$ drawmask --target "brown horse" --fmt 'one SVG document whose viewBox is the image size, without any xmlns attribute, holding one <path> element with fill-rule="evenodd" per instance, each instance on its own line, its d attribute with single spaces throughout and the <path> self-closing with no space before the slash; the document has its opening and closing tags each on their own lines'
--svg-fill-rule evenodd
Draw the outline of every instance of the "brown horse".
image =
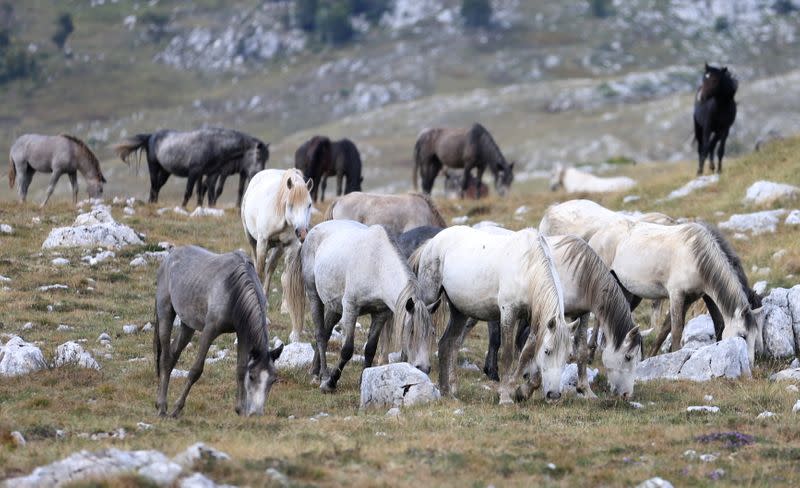
<svg viewBox="0 0 800 488">
<path fill-rule="evenodd" d="M 350 140 L 346 138 L 336 141 L 332 141 L 324 136 L 314 136 L 299 147 L 295 154 L 295 167 L 302 171 L 306 180 L 312 179 L 320 190 L 320 201 L 324 201 L 327 177 L 335 175 L 337 179 L 337 196 L 361 190 L 361 184 L 363 180 L 361 174 L 362 164 L 360 154 L 355 144 Z M 317 189 L 312 190 L 312 197 L 317 201 Z M 343 181 L 346 177 L 346 183 L 343 189 Z"/>
<path fill-rule="evenodd" d="M 98 159 L 88 146 L 80 139 L 72 135 L 64 134 L 49 136 L 34 134 L 26 134 L 19 137 L 12 146 L 10 152 L 9 186 L 13 189 L 17 173 L 21 174 L 18 190 L 21 201 L 26 201 L 29 186 L 36 171 L 52 174 L 43 206 L 48 202 L 61 175 L 65 173 L 69 176 L 73 194 L 73 202 L 77 203 L 78 192 L 77 171 L 81 172 L 88 184 L 88 193 L 91 198 L 102 197 L 103 185 L 106 181 L 102 173 Z"/>
<path fill-rule="evenodd" d="M 476 123 L 468 128 L 437 128 L 424 130 L 417 139 L 414 150 L 414 165 L 413 177 L 414 188 L 417 188 L 417 175 L 421 172 L 423 192 L 430 194 L 436 177 L 443 167 L 463 169 L 464 173 L 461 190 L 462 196 L 467 191 L 469 183 L 474 180 L 471 176 L 472 169 L 476 168 L 476 178 L 480 185 L 484 171 L 488 165 L 494 175 L 496 192 L 503 197 L 508 191 L 513 180 L 513 163 L 508 163 L 491 135 L 482 125 Z"/>
<path fill-rule="evenodd" d="M 313 180 L 314 184 L 311 191 L 311 195 L 314 202 L 317 202 L 317 192 L 321 183 L 331 171 L 333 166 L 331 141 L 328 137 L 317 135 L 302 144 L 295 152 L 295 168 L 301 170 L 306 181 Z M 324 201 L 324 189 L 321 197 Z"/>
</svg>

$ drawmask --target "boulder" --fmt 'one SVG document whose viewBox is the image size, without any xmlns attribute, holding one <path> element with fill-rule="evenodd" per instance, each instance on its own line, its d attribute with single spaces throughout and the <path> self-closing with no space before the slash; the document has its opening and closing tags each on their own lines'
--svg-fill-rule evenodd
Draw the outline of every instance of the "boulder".
<svg viewBox="0 0 800 488">
<path fill-rule="evenodd" d="M 117 223 L 106 208 L 97 205 L 92 211 L 79 215 L 72 226 L 52 229 L 41 248 L 46 249 L 58 247 L 92 247 L 121 248 L 128 245 L 138 245 L 143 244 L 142 240 L 130 227 Z"/>
<path fill-rule="evenodd" d="M 762 206 L 770 205 L 777 201 L 795 200 L 800 194 L 800 188 L 792 185 L 761 180 L 754 183 L 747 189 L 744 199 L 744 203 L 753 205 Z"/>
<path fill-rule="evenodd" d="M 800 285 L 796 285 L 787 292 L 787 306 L 789 311 L 789 315 L 792 317 L 793 325 L 793 333 L 797 355 L 800 356 Z"/>
<path fill-rule="evenodd" d="M 74 364 L 83 368 L 99 370 L 100 366 L 90 353 L 86 352 L 81 345 L 74 341 L 70 341 L 57 346 L 53 367 L 59 367 L 70 364 Z"/>
<path fill-rule="evenodd" d="M 88 255 L 81 258 L 82 261 L 87 263 L 91 266 L 94 266 L 102 262 L 116 257 L 115 253 L 111 251 L 102 251 L 93 256 L 92 255 Z"/>
<path fill-rule="evenodd" d="M 697 190 L 716 184 L 719 180 L 719 176 L 715 174 L 711 175 L 701 176 L 692 180 L 683 186 L 673 191 L 667 196 L 667 200 L 671 200 L 684 197 Z"/>
<path fill-rule="evenodd" d="M 726 221 L 719 223 L 719 228 L 733 232 L 749 232 L 755 235 L 766 233 L 774 233 L 781 218 L 787 212 L 781 209 L 742 214 L 734 214 Z"/>
<path fill-rule="evenodd" d="M 174 462 L 186 468 L 191 468 L 197 461 L 223 461 L 230 460 L 230 456 L 223 452 L 215 449 L 201 442 L 199 442 L 190 446 L 184 451 L 173 458 Z"/>
<path fill-rule="evenodd" d="M 716 335 L 713 322 L 709 314 L 703 314 L 689 320 L 685 325 L 681 341 L 681 348 L 697 349 L 712 344 L 716 341 Z"/>
<path fill-rule="evenodd" d="M 5 224 L 0 224 L 0 233 L 5 234 L 9 234 L 9 235 L 14 233 L 14 230 L 12 226 L 4 223 Z"/>
<path fill-rule="evenodd" d="M 797 209 L 793 209 L 787 216 L 785 220 L 785 225 L 800 225 L 800 210 Z"/>
<path fill-rule="evenodd" d="M 182 471 L 182 467 L 178 464 L 168 460 L 151 463 L 142 467 L 137 470 L 138 474 L 159 486 L 171 487 L 178 478 Z"/>
<path fill-rule="evenodd" d="M 153 482 L 159 484 L 159 480 L 165 480 L 174 473 L 175 468 L 169 460 L 163 453 L 153 450 L 125 451 L 112 448 L 93 452 L 83 450 L 73 454 L 59 461 L 34 469 L 30 475 L 6 480 L 4 486 L 17 488 L 50 487 L 61 486 L 91 479 L 103 479 L 129 472 L 135 472 L 149 479 Z M 174 479 L 162 485 L 168 486 Z"/>
<path fill-rule="evenodd" d="M 734 337 L 697 349 L 683 365 L 678 375 L 678 379 L 685 379 L 695 381 L 707 381 L 715 377 L 736 378 L 743 376 L 747 377 L 751 376 L 747 344 L 743 338 Z"/>
<path fill-rule="evenodd" d="M 687 361 L 693 352 L 691 349 L 683 349 L 674 352 L 651 357 L 644 360 L 637 366 L 635 372 L 637 381 L 647 381 L 657 379 L 676 379 L 679 372 L 684 363 Z"/>
<path fill-rule="evenodd" d="M 367 368 L 362 372 L 360 395 L 360 408 L 386 408 L 407 406 L 426 403 L 438 400 L 440 396 L 438 388 L 433 384 L 428 376 L 408 363 L 395 363 L 382 366 Z"/>
<path fill-rule="evenodd" d="M 27 374 L 48 368 L 41 350 L 36 346 L 30 343 L 26 342 L 19 336 L 12 336 L 0 349 L 0 376 L 15 376 Z"/>
<path fill-rule="evenodd" d="M 795 355 L 795 342 L 792 317 L 789 314 L 788 308 L 779 307 L 772 304 L 768 304 L 764 321 L 763 330 L 763 344 L 764 348 L 763 353 L 774 358 L 780 358 Z"/>
<path fill-rule="evenodd" d="M 578 369 L 577 364 L 573 363 L 567 364 L 562 373 L 561 382 L 561 387 L 562 393 L 575 395 L 578 381 Z M 587 367 L 587 379 L 590 385 L 593 383 L 599 371 L 597 368 Z"/>
<path fill-rule="evenodd" d="M 778 372 L 773 374 L 769 377 L 770 381 L 789 381 L 793 382 L 800 383 L 800 368 L 790 368 Z"/>
<path fill-rule="evenodd" d="M 294 342 L 285 346 L 275 365 L 280 370 L 287 369 L 310 368 L 314 357 L 314 348 L 310 343 Z"/>
</svg>

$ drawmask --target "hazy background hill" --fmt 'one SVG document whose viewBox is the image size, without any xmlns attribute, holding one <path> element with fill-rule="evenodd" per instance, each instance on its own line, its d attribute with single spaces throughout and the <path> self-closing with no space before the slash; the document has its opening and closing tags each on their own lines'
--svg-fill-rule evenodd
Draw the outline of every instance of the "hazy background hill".
<svg viewBox="0 0 800 488">
<path fill-rule="evenodd" d="M 411 151 L 417 133 L 424 127 L 441 124 L 464 125 L 478 119 L 491 130 L 505 152 L 529 177 L 557 162 L 585 165 L 624 160 L 691 160 L 691 101 L 704 61 L 729 65 L 740 78 L 740 112 L 729 143 L 729 153 L 748 151 L 769 133 L 792 134 L 800 130 L 800 13 L 791 1 L 777 0 L 566 0 L 558 2 L 494 0 L 489 25 L 468 28 L 461 13 L 462 0 L 332 0 L 252 1 L 0 0 L 0 27 L 6 35 L 4 67 L 17 66 L 23 76 L 0 83 L 0 153 L 6 154 L 13 139 L 24 132 L 69 132 L 87 138 L 102 159 L 109 192 L 144 196 L 147 184 L 145 172 L 136 177 L 112 155 L 107 146 L 129 134 L 164 128 L 189 129 L 205 125 L 224 125 L 244 130 L 273 143 L 270 166 L 290 166 L 296 145 L 316 132 L 353 138 L 364 154 L 366 189 L 399 190 L 409 189 Z M 47 178 L 35 176 L 32 195 L 37 198 Z M 68 31 L 62 14 L 68 14 L 72 27 L 61 49 L 57 41 Z M 6 201 L 12 195 L 4 184 L 0 197 Z M 182 187 L 182 182 L 171 182 L 172 191 Z"/>
</svg>

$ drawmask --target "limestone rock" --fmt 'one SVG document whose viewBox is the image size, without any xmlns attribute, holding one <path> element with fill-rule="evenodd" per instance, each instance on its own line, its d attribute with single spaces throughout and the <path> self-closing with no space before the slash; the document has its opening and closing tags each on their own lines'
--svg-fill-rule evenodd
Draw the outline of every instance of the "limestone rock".
<svg viewBox="0 0 800 488">
<path fill-rule="evenodd" d="M 230 459 L 229 455 L 212 447 L 208 446 L 201 441 L 190 446 L 184 451 L 173 458 L 174 462 L 186 468 L 191 468 L 197 461 L 204 460 L 225 461 Z"/>
<path fill-rule="evenodd" d="M 382 366 L 368 368 L 363 371 L 361 380 L 360 409 L 373 408 L 400 407 L 426 403 L 438 400 L 440 396 L 438 388 L 433 384 L 428 376 L 408 363 L 395 363 Z"/>
<path fill-rule="evenodd" d="M 792 185 L 761 180 L 754 183 L 747 189 L 744 199 L 744 203 L 753 205 L 764 206 L 770 205 L 776 201 L 795 200 L 800 194 L 800 188 Z"/>
<path fill-rule="evenodd" d="M 276 368 L 280 369 L 288 369 L 309 368 L 313 362 L 314 354 L 314 348 L 310 343 L 294 342 L 285 346 L 279 358 L 275 363 Z"/>
<path fill-rule="evenodd" d="M 682 349 L 674 352 L 651 357 L 644 360 L 637 366 L 635 372 L 637 381 L 647 381 L 657 379 L 676 379 L 683 365 L 689 358 L 694 351 L 690 349 Z"/>
<path fill-rule="evenodd" d="M 791 381 L 796 383 L 800 383 L 800 368 L 790 368 L 778 372 L 771 375 L 769 378 L 772 381 Z"/>
<path fill-rule="evenodd" d="M 562 373 L 561 382 L 561 392 L 567 394 L 575 394 L 578 381 L 578 369 L 577 364 L 573 363 L 567 364 Z M 597 368 L 592 368 L 587 366 L 587 379 L 590 385 L 594 383 L 595 378 L 599 371 Z"/>
<path fill-rule="evenodd" d="M 53 367 L 61 367 L 68 364 L 74 364 L 83 368 L 99 370 L 100 366 L 90 353 L 86 352 L 81 345 L 74 341 L 70 341 L 58 346 L 56 350 L 56 354 Z"/>
<path fill-rule="evenodd" d="M 673 488 L 673 486 L 670 482 L 659 477 L 653 477 L 643 482 L 636 486 L 636 488 Z"/>
<path fill-rule="evenodd" d="M 726 221 L 719 223 L 719 228 L 733 232 L 749 232 L 755 235 L 766 233 L 774 233 L 781 218 L 787 212 L 781 209 L 742 214 L 734 214 Z"/>
<path fill-rule="evenodd" d="M 0 376 L 15 376 L 27 374 L 48 368 L 41 350 L 36 346 L 30 343 L 26 342 L 19 336 L 12 336 L 0 349 Z"/>
<path fill-rule="evenodd" d="M 677 378 L 698 381 L 706 381 L 716 377 L 735 378 L 742 376 L 749 377 L 751 373 L 746 341 L 740 336 L 723 340 L 714 344 L 697 349 L 682 366 Z"/>
<path fill-rule="evenodd" d="M 58 247 L 92 247 L 119 248 L 132 244 L 136 245 L 143 244 L 142 240 L 130 227 L 117 223 L 105 208 L 97 207 L 88 213 L 81 214 L 77 217 L 73 226 L 56 228 L 52 229 L 41 248 L 46 249 Z"/>
</svg>

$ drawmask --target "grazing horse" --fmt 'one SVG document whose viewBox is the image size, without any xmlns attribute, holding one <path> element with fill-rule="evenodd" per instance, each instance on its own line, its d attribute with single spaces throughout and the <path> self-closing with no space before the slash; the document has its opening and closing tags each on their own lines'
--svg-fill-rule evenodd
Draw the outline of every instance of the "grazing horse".
<svg viewBox="0 0 800 488">
<path fill-rule="evenodd" d="M 550 185 L 550 190 L 555 191 L 563 187 L 567 193 L 594 193 L 617 192 L 625 191 L 632 188 L 636 185 L 636 181 L 628 177 L 621 176 L 617 177 L 600 177 L 577 169 L 573 167 L 566 167 L 561 164 L 555 165 L 551 174 Z"/>
<path fill-rule="evenodd" d="M 735 121 L 737 110 L 736 103 L 734 99 L 738 86 L 738 81 L 726 67 L 718 68 L 706 64 L 701 86 L 697 89 L 693 115 L 694 125 L 694 136 L 698 146 L 698 175 L 703 175 L 705 158 L 709 157 L 709 165 L 712 173 L 715 169 L 714 158 L 714 149 L 719 144 L 717 152 L 718 162 L 716 169 L 718 173 L 722 173 L 722 161 L 725 151 L 725 145 L 731 127 Z"/>
<path fill-rule="evenodd" d="M 310 190 L 313 185 L 313 180 L 305 182 L 301 172 L 295 169 L 283 170 L 267 169 L 256 174 L 252 179 L 244 195 L 241 210 L 241 216 L 245 234 L 252 249 L 258 275 L 264 285 L 264 293 L 269 297 L 270 283 L 278 261 L 287 247 L 297 246 L 305 239 L 310 224 L 312 204 Z M 293 334 L 289 341 L 294 342 L 300 338 Z"/>
<path fill-rule="evenodd" d="M 450 374 L 457 351 L 456 344 L 469 317 L 487 321 L 499 319 L 502 329 L 500 363 L 502 375 L 499 391 L 501 404 L 512 403 L 512 393 L 517 397 L 527 397 L 537 385 L 533 382 L 515 388 L 525 372 L 529 378 L 540 378 L 543 394 L 549 401 L 560 398 L 560 378 L 571 350 L 570 329 L 564 318 L 564 298 L 549 246 L 535 229 L 526 229 L 507 235 L 496 235 L 463 226 L 456 226 L 445 229 L 422 245 L 411 257 L 412 268 L 416 271 L 426 303 L 434 302 L 443 292 L 450 309 L 450 320 L 439 341 L 439 381 L 442 394 L 451 394 Z M 511 337 L 514 326 L 522 318 L 530 318 L 532 331 L 520 353 L 515 354 Z"/>
<path fill-rule="evenodd" d="M 114 146 L 119 157 L 128 164 L 130 154 L 139 154 L 143 151 L 146 155 L 151 183 L 149 202 L 154 203 L 158 201 L 159 192 L 171 174 L 188 178 L 182 206 L 186 206 L 197 182 L 199 198 L 198 206 L 202 204 L 202 177 L 236 169 L 240 174 L 247 174 L 249 178 L 264 168 L 268 154 L 267 145 L 260 140 L 247 134 L 235 130 L 220 128 L 208 128 L 187 132 L 181 132 L 170 130 L 163 130 L 150 134 L 137 134 Z M 209 201 L 216 201 L 216 189 L 214 185 L 208 185 Z M 239 202 L 244 189 L 244 184 L 240 179 L 240 187 Z"/>
<path fill-rule="evenodd" d="M 295 167 L 303 171 L 305 179 L 314 179 L 320 190 L 320 201 L 324 201 L 327 178 L 335 174 L 337 178 L 337 196 L 361 190 L 363 179 L 361 175 L 362 165 L 360 154 L 355 144 L 347 138 L 332 142 L 329 138 L 322 136 L 315 136 L 299 147 L 295 154 Z M 315 203 L 317 199 L 316 191 L 312 193 Z M 343 181 L 346 177 L 346 182 L 343 189 Z"/>
<path fill-rule="evenodd" d="M 457 199 L 462 197 L 468 199 L 479 199 L 488 196 L 489 191 L 487 186 L 470 174 L 466 191 L 462 191 L 463 172 L 451 170 L 445 168 L 445 196 L 449 199 Z"/>
<path fill-rule="evenodd" d="M 246 161 L 242 158 L 232 160 L 226 163 L 217 173 L 209 174 L 204 182 L 201 183 L 198 198 L 199 205 L 202 205 L 204 193 L 210 188 L 215 188 L 214 192 L 208 191 L 208 200 L 209 206 L 214 207 L 223 190 L 227 177 L 235 174 L 239 174 L 239 186 L 237 197 L 236 207 L 240 208 L 244 192 L 250 180 L 255 173 L 264 169 L 264 167 L 269 158 L 269 142 L 257 148 L 261 153 L 256 156 L 256 161 L 262 161 L 263 164 L 248 165 Z"/>
<path fill-rule="evenodd" d="M 423 193 L 430 194 L 436 177 L 442 167 L 458 169 L 463 169 L 463 177 L 461 190 L 462 198 L 472 180 L 470 176 L 473 167 L 477 172 L 476 178 L 480 185 L 483 173 L 488 165 L 494 175 L 495 181 L 495 189 L 499 195 L 504 196 L 508 191 L 513 180 L 513 163 L 508 163 L 490 133 L 482 125 L 475 123 L 469 128 L 440 128 L 426 129 L 419 135 L 414 148 L 414 167 L 412 179 L 416 191 L 418 183 L 418 173 L 422 178 Z"/>
<path fill-rule="evenodd" d="M 293 322 L 302 325 L 306 296 L 310 304 L 312 318 L 316 327 L 316 348 L 312 374 L 321 376 L 320 389 L 328 393 L 335 389 L 343 369 L 353 355 L 355 323 L 359 315 L 369 313 L 372 319 L 364 352 L 364 367 L 371 367 L 382 328 L 391 317 L 392 322 L 384 333 L 395 332 L 402 347 L 402 354 L 410 364 L 426 373 L 430 371 L 429 349 L 435 334 L 431 314 L 439 304 L 434 298 L 430 310 L 423 301 L 418 281 L 404 258 L 400 255 L 383 227 L 375 225 L 369 227 L 354 221 L 337 220 L 324 222 L 314 227 L 301 247 L 295 250 L 289 260 L 287 301 Z M 329 371 L 326 364 L 327 346 L 333 327 L 341 320 L 345 338 L 337 368 Z"/>
<path fill-rule="evenodd" d="M 427 225 L 442 227 L 447 225 L 430 197 L 424 194 L 417 193 L 401 195 L 389 195 L 354 192 L 336 199 L 328 208 L 324 216 L 324 220 L 353 220 L 368 225 L 382 224 L 390 234 L 397 235 L 417 227 Z"/>
<path fill-rule="evenodd" d="M 156 406 L 161 416 L 166 415 L 168 387 L 171 373 L 184 349 L 196 330 L 201 333 L 196 359 L 189 373 L 186 384 L 172 414 L 175 418 L 181 413 L 190 389 L 202 374 L 206 356 L 212 342 L 221 334 L 235 332 L 237 336 L 237 391 L 236 412 L 240 415 L 262 415 L 271 388 L 277 377 L 274 365 L 284 346 L 269 351 L 267 307 L 265 299 L 250 259 L 241 251 L 224 254 L 215 254 L 194 245 L 173 249 L 158 269 L 155 305 L 155 324 L 153 344 L 156 367 L 159 383 Z M 172 329 L 176 314 L 180 317 L 180 329 L 176 338 L 171 341 Z"/>
<path fill-rule="evenodd" d="M 716 305 L 724 321 L 723 338 L 739 336 L 746 340 L 751 365 L 754 360 L 754 351 L 763 309 L 752 309 L 746 293 L 734 268 L 716 238 L 705 226 L 695 223 L 665 226 L 643 222 L 628 222 L 614 224 L 600 230 L 590 239 L 589 244 L 612 270 L 623 288 L 635 296 L 650 299 L 669 298 L 673 352 L 680 347 L 686 311 L 693 302 L 707 294 Z M 656 341 L 653 351 L 657 351 L 669 331 L 665 324 Z"/>
<path fill-rule="evenodd" d="M 61 175 L 65 173 L 69 176 L 73 195 L 73 202 L 77 204 L 78 192 L 77 172 L 81 172 L 88 185 L 88 193 L 91 198 L 103 197 L 103 185 L 106 181 L 102 173 L 98 159 L 87 145 L 77 137 L 66 134 L 51 136 L 32 134 L 26 134 L 19 137 L 12 145 L 9 156 L 9 187 L 14 189 L 17 173 L 21 175 L 18 190 L 21 201 L 25 202 L 29 186 L 36 171 L 52 174 L 45 199 L 41 205 L 43 208 L 49 200 Z"/>
</svg>

